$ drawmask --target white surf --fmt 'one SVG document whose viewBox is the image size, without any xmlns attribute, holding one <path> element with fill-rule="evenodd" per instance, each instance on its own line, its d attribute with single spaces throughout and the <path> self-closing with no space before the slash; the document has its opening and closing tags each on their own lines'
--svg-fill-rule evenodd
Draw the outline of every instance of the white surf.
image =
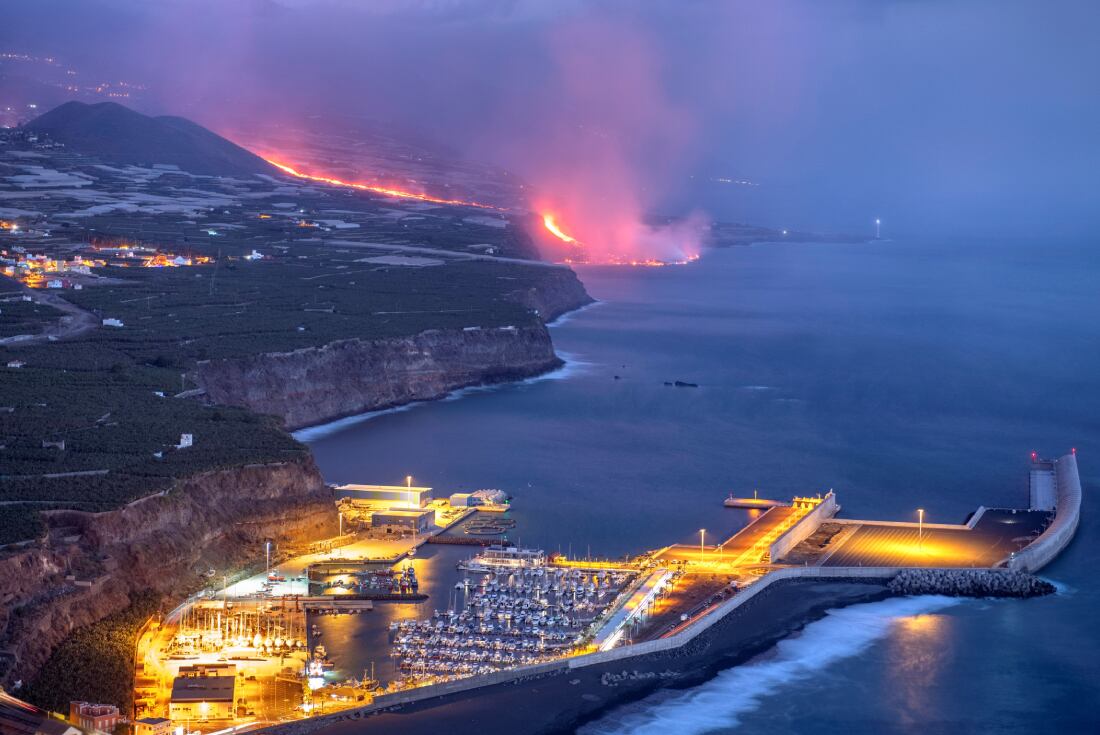
<svg viewBox="0 0 1100 735">
<path fill-rule="evenodd" d="M 822 619 L 806 626 L 799 635 L 780 641 L 775 649 L 744 664 L 723 671 L 711 680 L 686 691 L 663 690 L 635 703 L 620 708 L 580 729 L 581 735 L 698 735 L 736 728 L 742 715 L 757 709 L 764 698 L 782 693 L 785 689 L 817 675 L 834 663 L 857 655 L 888 635 L 892 626 L 902 619 L 935 612 L 959 603 L 959 599 L 940 596 L 919 596 L 891 599 L 832 610 Z"/>
</svg>

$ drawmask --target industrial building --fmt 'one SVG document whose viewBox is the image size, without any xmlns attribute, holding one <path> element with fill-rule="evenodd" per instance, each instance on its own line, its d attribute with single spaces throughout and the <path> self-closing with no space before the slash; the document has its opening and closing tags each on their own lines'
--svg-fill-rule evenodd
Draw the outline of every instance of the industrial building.
<svg viewBox="0 0 1100 735">
<path fill-rule="evenodd" d="M 173 683 L 169 708 L 171 720 L 186 721 L 228 720 L 233 718 L 236 676 L 178 676 Z"/>
<path fill-rule="evenodd" d="M 1056 480 L 1056 460 L 1040 459 L 1034 451 L 1031 456 L 1031 465 L 1029 477 L 1030 510 L 1036 510 L 1051 511 L 1055 509 L 1057 495 Z"/>
<path fill-rule="evenodd" d="M 236 664 L 230 663 L 197 663 L 199 664 L 181 666 L 178 671 L 178 676 L 183 677 L 205 677 L 224 676 L 232 677 L 237 674 Z"/>
<path fill-rule="evenodd" d="M 449 496 L 449 504 L 453 507 L 471 507 L 477 504 L 477 502 L 471 493 L 455 493 Z"/>
<path fill-rule="evenodd" d="M 424 507 L 432 498 L 432 488 L 424 487 L 346 484 L 334 487 L 337 499 L 349 499 L 353 505 L 373 505 L 391 508 L 417 508 Z"/>
<path fill-rule="evenodd" d="M 371 524 L 373 528 L 409 531 L 419 534 L 428 532 L 434 529 L 435 521 L 435 511 L 430 509 L 404 510 L 377 511 L 371 514 Z"/>
</svg>

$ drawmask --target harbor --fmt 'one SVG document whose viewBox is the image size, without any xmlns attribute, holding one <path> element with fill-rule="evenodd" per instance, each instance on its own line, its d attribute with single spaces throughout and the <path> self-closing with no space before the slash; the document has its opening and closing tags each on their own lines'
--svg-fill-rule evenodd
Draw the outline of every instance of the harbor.
<svg viewBox="0 0 1100 735">
<path fill-rule="evenodd" d="M 419 693 L 461 685 L 463 690 L 565 662 L 570 666 L 683 645 L 782 579 L 860 580 L 882 587 L 907 569 L 939 570 L 936 575 L 915 578 L 911 584 L 951 585 L 952 590 L 1024 590 L 1023 594 L 1041 594 L 1026 575 L 1004 583 L 1005 575 L 1032 570 L 1030 559 L 1050 557 L 1071 535 L 1080 504 L 1075 454 L 1052 461 L 1033 461 L 1027 507 L 1008 509 L 979 508 L 961 524 L 925 523 L 922 510 L 916 523 L 839 518 L 840 505 L 834 492 L 801 496 L 768 508 L 751 510 L 743 526 L 712 539 L 701 528 L 697 544 L 675 543 L 621 560 L 582 558 L 509 543 L 502 532 L 490 546 L 428 543 L 439 535 L 465 539 L 468 529 L 518 527 L 507 513 L 485 520 L 476 512 L 448 513 L 430 529 L 385 530 L 355 527 L 304 555 L 282 558 L 265 547 L 265 571 L 195 598 L 154 629 L 141 651 L 145 662 L 138 686 L 143 711 L 184 711 L 171 693 L 188 676 L 236 676 L 238 704 L 222 720 L 299 718 L 419 699 Z M 265 704 L 264 692 L 298 681 L 307 695 L 284 695 L 282 706 Z M 961 579 L 941 570 L 966 566 L 993 576 Z M 401 518 L 429 517 L 416 510 Z"/>
</svg>

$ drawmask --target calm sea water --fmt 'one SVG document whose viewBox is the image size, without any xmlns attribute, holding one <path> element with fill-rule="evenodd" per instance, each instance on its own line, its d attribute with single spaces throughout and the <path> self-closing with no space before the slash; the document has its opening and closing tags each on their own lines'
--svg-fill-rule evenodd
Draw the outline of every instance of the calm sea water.
<svg viewBox="0 0 1100 735">
<path fill-rule="evenodd" d="M 553 328 L 555 343 L 570 367 L 552 377 L 424 405 L 309 436 L 325 477 L 334 482 L 397 483 L 408 474 L 444 493 L 496 486 L 512 494 L 521 543 L 591 555 L 617 555 L 697 538 L 700 527 L 713 537 L 743 525 L 746 516 L 720 506 L 729 492 L 782 498 L 834 489 L 847 517 L 912 518 L 921 506 L 928 521 L 959 522 L 978 505 L 1024 505 L 1028 452 L 1056 455 L 1077 447 L 1085 491 L 1084 520 L 1073 547 L 1044 573 L 1063 587 L 1058 596 L 1030 601 L 893 600 L 836 612 L 759 660 L 736 668 L 691 691 L 666 693 L 626 707 L 585 728 L 590 732 L 1046 732 L 1100 731 L 1100 636 L 1093 621 L 1099 600 L 1100 523 L 1090 490 L 1100 486 L 1100 262 L 1095 243 L 913 241 L 862 245 L 770 245 L 711 252 L 691 266 L 653 269 L 584 269 L 580 276 L 600 303 Z M 341 636 L 358 651 L 348 669 L 380 655 L 378 637 L 347 621 Z M 675 379 L 699 384 L 697 388 L 665 386 Z"/>
</svg>

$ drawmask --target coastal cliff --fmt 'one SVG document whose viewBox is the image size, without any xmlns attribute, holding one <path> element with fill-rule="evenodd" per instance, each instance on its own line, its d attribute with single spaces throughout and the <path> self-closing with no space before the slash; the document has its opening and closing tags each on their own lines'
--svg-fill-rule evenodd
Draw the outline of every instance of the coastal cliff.
<svg viewBox="0 0 1100 735">
<path fill-rule="evenodd" d="M 295 543 L 336 533 L 336 508 L 310 455 L 289 461 L 229 469 L 187 477 L 167 492 L 145 498 L 104 514 L 64 510 L 47 513 L 49 540 L 43 544 L 0 557 L 0 684 L 10 687 L 16 680 L 30 681 L 54 649 L 70 632 L 126 608 L 134 595 L 151 592 L 178 597 L 203 583 L 200 573 L 216 564 L 220 569 L 254 560 L 263 541 L 269 538 L 279 544 Z"/>
<path fill-rule="evenodd" d="M 471 328 L 456 330 L 430 330 L 406 337 L 369 340 L 351 339 L 291 352 L 261 354 L 242 358 L 200 362 L 195 368 L 194 379 L 212 402 L 246 407 L 257 412 L 281 416 L 289 430 L 343 417 L 417 401 L 435 399 L 462 387 L 522 379 L 546 372 L 562 364 L 554 352 L 549 333 L 541 323 L 523 327 Z"/>
<path fill-rule="evenodd" d="M 554 277 L 544 278 L 538 286 L 515 291 L 509 294 L 509 299 L 535 311 L 543 323 L 549 323 L 566 313 L 580 308 L 594 301 L 572 269 L 562 268 L 553 271 Z"/>
</svg>

